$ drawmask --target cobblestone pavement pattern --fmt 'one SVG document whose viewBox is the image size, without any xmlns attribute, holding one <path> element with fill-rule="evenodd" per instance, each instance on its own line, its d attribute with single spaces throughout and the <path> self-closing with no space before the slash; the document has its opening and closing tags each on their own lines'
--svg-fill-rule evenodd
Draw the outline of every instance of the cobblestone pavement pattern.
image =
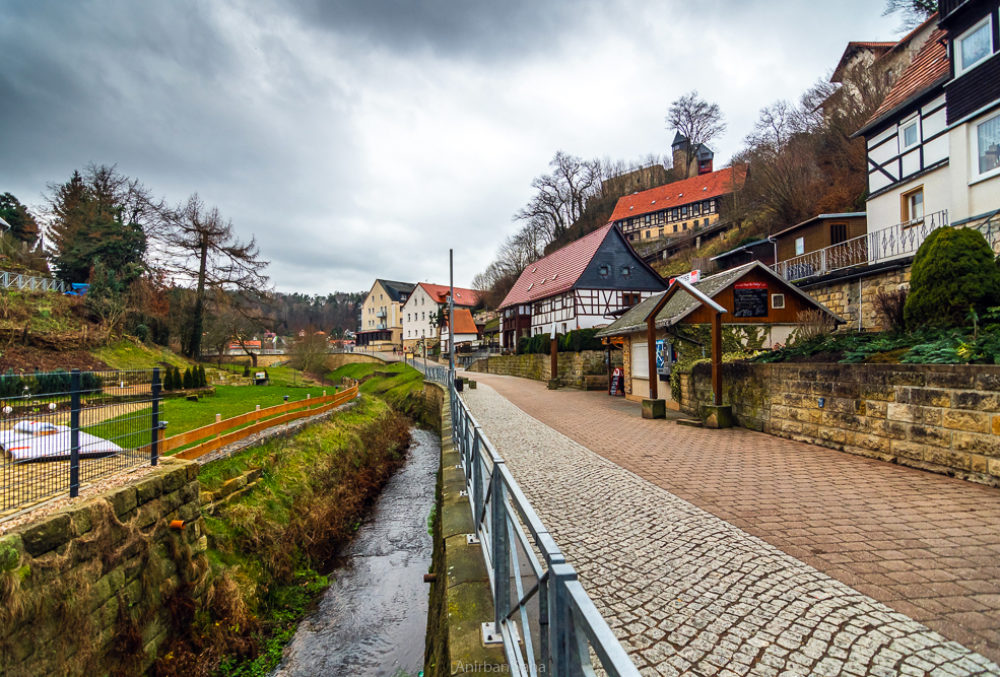
<svg viewBox="0 0 1000 677">
<path fill-rule="evenodd" d="M 598 392 L 548 391 L 544 384 L 511 377 L 474 374 L 520 408 L 593 451 L 845 583 L 995 661 L 1000 661 L 1000 490 L 936 474 L 737 428 L 722 431 L 685 427 L 671 422 L 641 419 L 639 405 Z"/>
<path fill-rule="evenodd" d="M 465 394 L 471 409 L 540 516 L 579 573 L 582 582 L 644 675 L 651 675 L 931 675 L 999 674 L 1000 666 L 747 533 L 596 454 L 528 415 L 487 386 Z"/>
</svg>

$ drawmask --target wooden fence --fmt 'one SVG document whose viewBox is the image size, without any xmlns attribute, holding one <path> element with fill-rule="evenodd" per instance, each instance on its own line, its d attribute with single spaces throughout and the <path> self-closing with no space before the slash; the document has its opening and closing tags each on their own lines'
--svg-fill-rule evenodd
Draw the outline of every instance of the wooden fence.
<svg viewBox="0 0 1000 677">
<path fill-rule="evenodd" d="M 258 410 L 223 420 L 170 437 L 163 440 L 160 453 L 167 454 L 174 450 L 195 442 L 199 443 L 174 455 L 189 460 L 197 458 L 268 428 L 286 423 L 290 421 L 325 412 L 340 406 L 357 396 L 359 386 L 355 385 L 339 393 L 286 403 Z"/>
</svg>

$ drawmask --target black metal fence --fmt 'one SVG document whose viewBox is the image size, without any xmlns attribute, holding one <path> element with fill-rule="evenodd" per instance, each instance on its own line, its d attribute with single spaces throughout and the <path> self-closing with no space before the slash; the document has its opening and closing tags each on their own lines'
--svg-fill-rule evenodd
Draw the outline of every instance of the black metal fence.
<svg viewBox="0 0 1000 677">
<path fill-rule="evenodd" d="M 76 497 L 81 486 L 122 470 L 148 463 L 156 465 L 162 433 L 159 417 L 161 394 L 160 369 L 124 371 L 63 371 L 0 375 L 0 516 L 63 493 Z"/>
</svg>

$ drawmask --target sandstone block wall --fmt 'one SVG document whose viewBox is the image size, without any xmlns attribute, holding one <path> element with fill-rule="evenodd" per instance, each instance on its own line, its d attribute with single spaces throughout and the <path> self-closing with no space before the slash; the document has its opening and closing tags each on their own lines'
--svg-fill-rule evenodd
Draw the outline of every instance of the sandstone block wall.
<svg viewBox="0 0 1000 677">
<path fill-rule="evenodd" d="M 560 352 L 558 359 L 558 375 L 562 386 L 584 389 L 603 389 L 607 387 L 607 367 L 605 363 L 606 352 L 601 351 L 583 351 L 579 352 Z M 508 375 L 548 382 L 551 378 L 551 359 L 549 354 L 525 354 L 496 356 L 478 360 L 468 367 L 468 371 Z M 612 369 L 617 366 L 622 366 L 620 351 L 612 351 Z"/>
<path fill-rule="evenodd" d="M 171 608 L 191 608 L 203 599 L 210 583 L 202 519 L 196 463 L 169 458 L 140 481 L 79 502 L 0 537 L 0 673 L 10 677 L 47 674 L 73 675 L 140 674 L 150 667 L 171 628 Z M 171 520 L 184 520 L 183 530 L 170 527 Z"/>
<path fill-rule="evenodd" d="M 814 364 L 737 364 L 723 366 L 723 397 L 742 426 L 780 436 L 989 484 L 1000 487 L 1000 367 L 983 365 Z M 700 363 L 691 374 L 681 376 L 681 409 L 689 413 L 698 413 L 701 406 L 711 401 L 710 365 Z"/>
<path fill-rule="evenodd" d="M 910 278 L 910 265 L 906 267 L 887 271 L 867 277 L 845 281 L 836 281 L 814 286 L 806 286 L 802 289 L 814 299 L 848 321 L 847 328 L 857 330 L 859 314 L 862 328 L 868 330 L 883 330 L 882 321 L 876 310 L 875 299 L 880 291 L 894 292 L 901 286 L 908 286 Z"/>
</svg>

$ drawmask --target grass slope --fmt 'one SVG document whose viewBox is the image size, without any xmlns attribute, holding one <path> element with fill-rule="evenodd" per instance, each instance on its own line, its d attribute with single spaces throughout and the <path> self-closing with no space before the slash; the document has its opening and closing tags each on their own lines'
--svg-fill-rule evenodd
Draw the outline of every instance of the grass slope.
<svg viewBox="0 0 1000 677">
<path fill-rule="evenodd" d="M 167 365 L 174 366 L 184 369 L 193 363 L 166 348 L 135 343 L 127 340 L 122 340 L 97 349 L 93 351 L 94 356 L 106 363 L 111 369 L 128 370 L 150 369 Z"/>
</svg>

